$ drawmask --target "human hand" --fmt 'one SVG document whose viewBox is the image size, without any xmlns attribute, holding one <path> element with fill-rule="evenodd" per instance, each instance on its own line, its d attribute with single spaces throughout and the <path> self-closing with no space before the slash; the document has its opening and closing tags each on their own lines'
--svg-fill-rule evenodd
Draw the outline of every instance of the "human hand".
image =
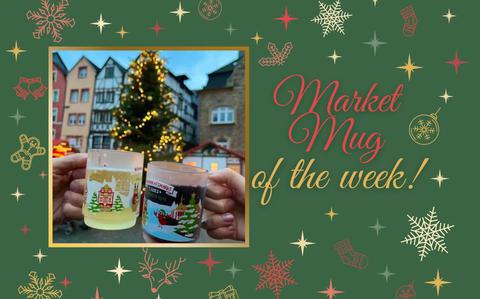
<svg viewBox="0 0 480 299">
<path fill-rule="evenodd" d="M 227 168 L 210 175 L 204 205 L 205 209 L 212 212 L 208 217 L 207 221 L 202 224 L 210 236 L 216 239 L 224 239 L 245 240 L 245 178 L 239 174 Z"/>
<path fill-rule="evenodd" d="M 84 200 L 85 176 L 85 171 L 87 160 L 87 154 L 73 154 L 65 157 L 53 159 L 52 181 L 53 183 L 53 222 L 57 223 L 61 222 L 65 219 L 83 219 L 82 208 Z"/>
</svg>

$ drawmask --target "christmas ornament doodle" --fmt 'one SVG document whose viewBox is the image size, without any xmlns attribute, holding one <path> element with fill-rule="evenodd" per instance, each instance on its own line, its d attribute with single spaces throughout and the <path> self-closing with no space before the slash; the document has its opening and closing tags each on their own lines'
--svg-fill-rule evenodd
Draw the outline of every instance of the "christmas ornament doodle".
<svg viewBox="0 0 480 299">
<path fill-rule="evenodd" d="M 289 42 L 285 43 L 281 51 L 279 51 L 275 43 L 269 42 L 267 46 L 267 48 L 271 56 L 272 57 L 263 57 L 259 60 L 259 64 L 264 67 L 283 65 L 290 54 L 293 48 L 293 46 L 292 42 Z"/>
<path fill-rule="evenodd" d="M 40 145 L 39 139 L 35 137 L 29 137 L 24 134 L 19 135 L 20 149 L 13 153 L 10 158 L 11 162 L 16 163 L 21 163 L 21 168 L 26 171 L 31 168 L 32 161 L 35 156 L 41 156 L 46 153 L 46 149 Z"/>
<path fill-rule="evenodd" d="M 50 3 L 50 0 L 41 0 L 41 8 L 35 11 L 29 10 L 26 14 L 27 19 L 35 22 L 36 28 L 33 34 L 33 38 L 40 39 L 44 35 L 51 35 L 53 39 L 53 42 L 57 43 L 61 42 L 63 38 L 61 32 L 66 27 L 74 28 L 75 24 L 75 19 L 67 17 L 65 10 L 69 5 L 68 0 L 62 0 L 57 3 Z"/>
<path fill-rule="evenodd" d="M 42 82 L 41 77 L 20 77 L 18 83 L 13 88 L 17 96 L 25 100 L 26 100 L 29 95 L 33 96 L 34 100 L 37 100 L 44 96 L 48 89 Z"/>
<path fill-rule="evenodd" d="M 410 283 L 410 284 L 402 286 L 398 289 L 397 290 L 395 294 L 395 299 L 415 299 L 416 297 L 416 292 L 413 283 Z"/>
<path fill-rule="evenodd" d="M 198 11 L 200 16 L 204 19 L 208 21 L 212 21 L 220 17 L 220 16 L 222 12 L 222 4 L 220 0 L 200 0 L 198 6 Z"/>
<path fill-rule="evenodd" d="M 429 114 L 420 114 L 413 118 L 409 125 L 409 135 L 412 140 L 417 144 L 422 145 L 427 145 L 431 144 L 436 141 L 439 136 L 440 132 L 440 128 L 438 120 L 438 113 L 441 109 L 440 107 L 435 113 Z"/>
</svg>

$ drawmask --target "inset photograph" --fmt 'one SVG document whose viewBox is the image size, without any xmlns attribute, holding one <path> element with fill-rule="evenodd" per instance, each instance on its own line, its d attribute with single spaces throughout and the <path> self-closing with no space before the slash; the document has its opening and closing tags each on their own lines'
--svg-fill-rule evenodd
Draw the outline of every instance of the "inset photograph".
<svg viewBox="0 0 480 299">
<path fill-rule="evenodd" d="M 50 156 L 49 246 L 55 247 L 249 247 L 249 203 L 247 183 L 248 167 L 248 48 L 219 47 L 215 48 L 151 48 L 145 49 L 52 47 L 50 51 Z"/>
</svg>

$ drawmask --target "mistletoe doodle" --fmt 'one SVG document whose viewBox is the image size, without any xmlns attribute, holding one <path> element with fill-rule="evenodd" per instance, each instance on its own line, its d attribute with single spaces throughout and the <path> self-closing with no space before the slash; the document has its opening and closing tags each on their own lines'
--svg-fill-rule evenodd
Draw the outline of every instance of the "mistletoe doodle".
<svg viewBox="0 0 480 299">
<path fill-rule="evenodd" d="M 142 250 L 144 253 L 144 261 L 139 263 L 140 268 L 138 272 L 143 273 L 142 277 L 149 280 L 150 285 L 150 289 L 152 293 L 156 293 L 164 284 L 171 285 L 177 282 L 178 277 L 182 275 L 179 271 L 181 264 L 187 260 L 182 257 L 172 262 L 165 262 L 163 267 L 158 267 L 159 260 L 152 257 L 147 248 L 143 248 Z"/>
</svg>

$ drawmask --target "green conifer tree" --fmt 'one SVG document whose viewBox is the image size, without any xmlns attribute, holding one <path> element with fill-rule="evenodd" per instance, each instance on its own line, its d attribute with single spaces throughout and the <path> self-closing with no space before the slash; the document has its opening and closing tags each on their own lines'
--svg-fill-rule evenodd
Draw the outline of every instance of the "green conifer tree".
<svg viewBox="0 0 480 299">
<path fill-rule="evenodd" d="M 98 199 L 97 193 L 95 192 L 94 192 L 88 206 L 88 210 L 93 213 L 100 212 L 101 209 L 100 206 Z"/>
<path fill-rule="evenodd" d="M 124 208 L 123 203 L 119 195 L 117 195 L 115 199 L 114 203 L 111 210 L 114 211 L 122 211 Z"/>
<path fill-rule="evenodd" d="M 190 238 L 193 237 L 196 231 L 199 226 L 199 213 L 197 210 L 197 205 L 195 200 L 195 196 L 193 193 L 190 200 L 186 208 L 185 212 L 178 221 L 178 224 L 175 230 L 175 232 L 183 235 Z"/>
</svg>

